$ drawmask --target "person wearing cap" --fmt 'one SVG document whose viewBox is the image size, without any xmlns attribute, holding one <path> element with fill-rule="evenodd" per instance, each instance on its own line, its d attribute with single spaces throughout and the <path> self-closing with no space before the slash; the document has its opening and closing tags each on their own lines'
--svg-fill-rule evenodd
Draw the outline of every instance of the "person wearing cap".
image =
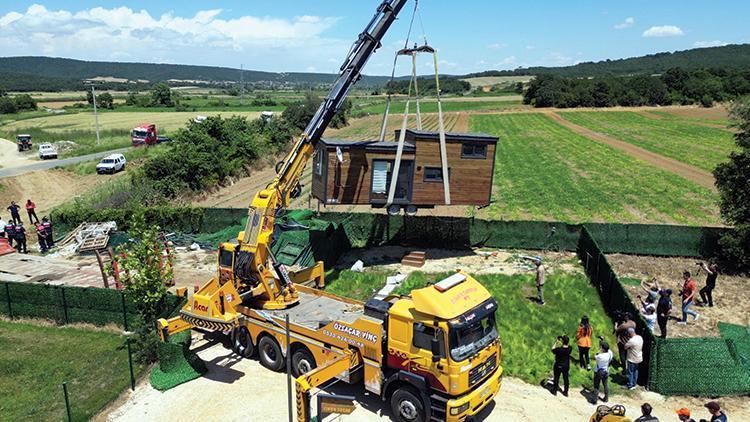
<svg viewBox="0 0 750 422">
<path fill-rule="evenodd" d="M 638 380 L 639 367 L 643 360 L 642 350 L 643 346 L 643 339 L 641 336 L 637 335 L 634 328 L 629 328 L 628 333 L 629 339 L 624 346 L 627 352 L 627 367 L 626 367 L 628 379 L 627 388 L 631 390 L 636 388 Z"/>
<path fill-rule="evenodd" d="M 601 383 L 604 390 L 604 397 L 600 400 L 607 402 L 608 400 L 609 390 L 608 386 L 609 370 L 610 365 L 614 358 L 613 352 L 611 351 L 607 342 L 602 340 L 600 343 L 600 348 L 599 353 L 595 355 L 594 387 L 596 400 L 599 400 L 599 386 Z"/>
<path fill-rule="evenodd" d="M 714 401 L 710 401 L 704 405 L 708 410 L 711 415 L 711 418 L 709 422 L 727 422 L 727 417 L 725 413 L 721 409 L 719 403 Z"/>
<path fill-rule="evenodd" d="M 680 421 L 685 422 L 695 422 L 695 420 L 691 418 L 691 413 L 689 409 L 685 408 L 681 408 L 677 410 L 676 411 Z"/>
<path fill-rule="evenodd" d="M 658 325 L 660 329 L 660 337 L 664 340 L 667 336 L 667 325 L 670 315 L 672 307 L 672 303 L 671 299 L 672 289 L 668 289 L 660 291 L 660 297 L 657 303 L 656 311 L 657 321 Z"/>
<path fill-rule="evenodd" d="M 653 410 L 652 406 L 648 403 L 642 403 L 641 409 L 642 415 L 634 420 L 634 422 L 659 422 L 658 418 L 651 415 Z"/>
</svg>

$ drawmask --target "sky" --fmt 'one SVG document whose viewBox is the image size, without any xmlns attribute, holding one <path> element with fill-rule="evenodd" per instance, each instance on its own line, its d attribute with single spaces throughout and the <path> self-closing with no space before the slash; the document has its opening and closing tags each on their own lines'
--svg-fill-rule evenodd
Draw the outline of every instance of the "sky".
<svg viewBox="0 0 750 422">
<path fill-rule="evenodd" d="M 0 56 L 48 56 L 90 60 L 210 65 L 278 72 L 336 72 L 352 43 L 372 17 L 381 0 L 220 0 L 216 1 L 70 0 L 25 1 L 3 0 L 0 4 Z M 410 42 L 427 40 L 439 53 L 440 73 L 454 74 L 532 66 L 565 66 L 580 62 L 622 58 L 701 47 L 750 42 L 750 2 L 745 0 L 702 0 L 554 1 L 476 0 L 470 1 L 420 0 L 420 12 Z M 386 75 L 391 73 L 394 52 L 404 46 L 415 0 L 410 0 L 366 69 L 365 74 Z M 432 72 L 432 61 L 425 56 L 420 62 L 420 73 Z M 410 70 L 405 60 L 398 65 L 397 74 L 404 74 Z"/>
</svg>

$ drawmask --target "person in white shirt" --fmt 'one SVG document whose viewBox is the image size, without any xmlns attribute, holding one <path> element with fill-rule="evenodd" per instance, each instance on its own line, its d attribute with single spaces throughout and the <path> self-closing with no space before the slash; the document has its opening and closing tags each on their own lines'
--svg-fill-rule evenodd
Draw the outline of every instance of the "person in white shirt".
<svg viewBox="0 0 750 422">
<path fill-rule="evenodd" d="M 5 238 L 6 236 L 5 231 L 5 227 L 7 223 L 0 217 L 0 238 Z"/>
<path fill-rule="evenodd" d="M 600 341 L 600 349 L 599 353 L 595 355 L 595 360 L 596 364 L 594 374 L 594 387 L 596 400 L 599 400 L 599 386 L 601 382 L 604 391 L 604 397 L 601 399 L 606 403 L 608 399 L 609 390 L 608 386 L 609 368 L 614 356 L 613 352 L 609 348 L 607 341 Z"/>
<path fill-rule="evenodd" d="M 641 314 L 646 323 L 647 326 L 651 333 L 655 332 L 654 331 L 657 318 L 656 311 L 656 306 L 653 304 L 648 304 L 643 308 L 641 310 Z"/>
<path fill-rule="evenodd" d="M 642 350 L 643 346 L 643 338 L 635 333 L 635 329 L 629 327 L 628 332 L 629 339 L 624 346 L 627 352 L 627 371 L 628 379 L 627 388 L 631 390 L 635 389 L 637 385 L 639 367 L 643 360 Z"/>
</svg>

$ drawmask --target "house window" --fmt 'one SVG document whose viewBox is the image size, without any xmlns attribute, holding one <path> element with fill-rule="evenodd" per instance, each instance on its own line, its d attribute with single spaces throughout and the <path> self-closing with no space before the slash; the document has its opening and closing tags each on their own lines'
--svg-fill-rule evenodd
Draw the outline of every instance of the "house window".
<svg viewBox="0 0 750 422">
<path fill-rule="evenodd" d="M 487 155 L 487 146 L 480 144 L 462 144 L 462 150 L 461 159 L 485 159 Z"/>
<path fill-rule="evenodd" d="M 324 155 L 322 150 L 318 150 L 315 156 L 314 168 L 315 172 L 316 175 L 321 176 L 323 172 L 323 155 Z"/>
<path fill-rule="evenodd" d="M 371 192 L 374 194 L 378 194 L 382 195 L 387 193 L 389 178 L 389 174 L 391 170 L 391 161 L 373 160 L 373 169 L 372 171 L 373 175 Z"/>
<path fill-rule="evenodd" d="M 424 172 L 424 182 L 443 182 L 443 173 L 441 167 L 425 167 Z M 450 168 L 449 171 L 449 178 L 450 176 Z"/>
</svg>

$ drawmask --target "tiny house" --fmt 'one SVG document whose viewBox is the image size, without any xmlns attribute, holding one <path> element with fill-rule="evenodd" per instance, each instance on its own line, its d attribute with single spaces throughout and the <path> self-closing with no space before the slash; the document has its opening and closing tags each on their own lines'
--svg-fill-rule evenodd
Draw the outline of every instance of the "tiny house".
<svg viewBox="0 0 750 422">
<path fill-rule="evenodd" d="M 313 163 L 312 196 L 327 205 L 355 204 L 382 207 L 386 205 L 394 170 L 398 142 L 356 141 L 323 139 L 317 145 Z M 445 204 L 439 136 L 438 132 L 407 130 L 397 182 L 392 213 L 402 208 L 412 215 L 419 208 L 428 208 Z M 451 205 L 468 205 L 483 206 L 490 205 L 496 149 L 498 138 L 483 134 L 446 133 L 446 146 Z M 400 131 L 396 131 L 395 139 L 399 139 Z"/>
</svg>

